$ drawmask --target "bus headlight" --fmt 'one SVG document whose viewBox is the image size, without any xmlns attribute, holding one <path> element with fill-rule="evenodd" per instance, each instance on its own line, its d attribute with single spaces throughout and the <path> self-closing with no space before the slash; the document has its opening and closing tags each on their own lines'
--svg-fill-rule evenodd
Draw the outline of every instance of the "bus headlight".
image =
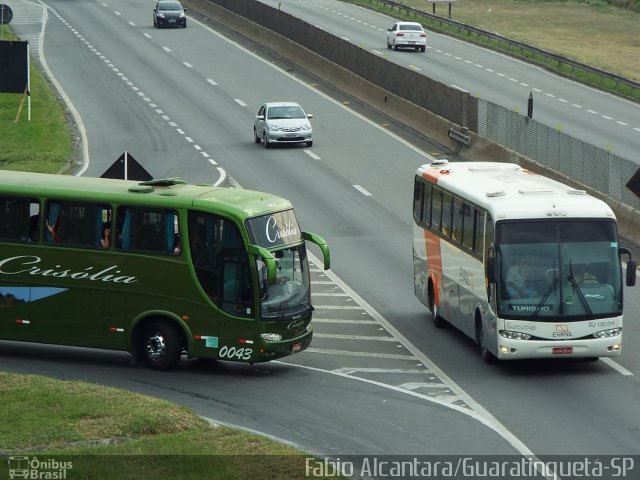
<svg viewBox="0 0 640 480">
<path fill-rule="evenodd" d="M 599 339 L 612 337 L 620 335 L 621 331 L 620 327 L 616 328 L 615 328 L 602 331 L 594 333 L 593 335 L 594 337 Z"/>
<path fill-rule="evenodd" d="M 500 330 L 499 332 L 501 336 L 508 339 L 517 340 L 529 340 L 532 336 L 526 333 L 504 330 Z"/>
<path fill-rule="evenodd" d="M 264 340 L 272 342 L 278 342 L 282 340 L 282 336 L 281 334 L 273 333 L 263 333 L 259 336 Z"/>
</svg>

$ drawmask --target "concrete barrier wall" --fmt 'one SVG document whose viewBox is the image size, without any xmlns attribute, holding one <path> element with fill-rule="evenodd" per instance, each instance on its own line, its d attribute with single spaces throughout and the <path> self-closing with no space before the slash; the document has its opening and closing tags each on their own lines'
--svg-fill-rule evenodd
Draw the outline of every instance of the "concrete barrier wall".
<svg viewBox="0 0 640 480">
<path fill-rule="evenodd" d="M 271 18 L 270 23 L 277 23 L 280 30 L 298 32 L 295 36 L 309 37 L 312 30 L 320 30 L 310 25 L 300 26 L 300 20 L 282 13 L 261 3 L 244 0 L 183 0 L 183 4 L 202 15 L 215 20 L 248 38 L 275 51 L 348 94 L 360 99 L 374 108 L 413 128 L 451 150 L 475 161 L 495 161 L 516 163 L 533 171 L 586 191 L 608 203 L 615 213 L 619 223 L 619 233 L 640 246 L 640 211 L 577 182 L 561 173 L 539 164 L 525 156 L 482 137 L 469 130 L 463 132 L 471 139 L 468 146 L 449 138 L 449 129 L 462 130 L 460 125 L 433 113 L 426 108 L 406 98 L 407 83 L 403 79 L 410 73 L 419 75 L 403 67 L 397 68 L 391 63 L 344 41 L 332 44 L 332 48 L 357 49 L 358 63 L 365 63 L 363 59 L 373 58 L 384 62 L 384 70 L 388 69 L 388 89 L 378 85 L 368 79 L 304 46 L 292 39 L 267 28 L 247 18 L 258 15 Z M 222 7 L 218 3 L 232 2 L 234 12 Z M 478 115 L 473 110 L 472 104 L 469 117 Z M 436 96 L 432 91 L 426 90 L 423 94 Z M 260 9 L 269 8 L 256 12 L 256 6 Z M 411 76 L 413 83 L 416 78 Z"/>
</svg>

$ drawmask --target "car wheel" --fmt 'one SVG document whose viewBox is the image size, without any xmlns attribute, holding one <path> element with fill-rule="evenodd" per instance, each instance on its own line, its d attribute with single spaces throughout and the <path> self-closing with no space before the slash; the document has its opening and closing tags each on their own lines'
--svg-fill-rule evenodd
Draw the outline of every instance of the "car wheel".
<svg viewBox="0 0 640 480">
<path fill-rule="evenodd" d="M 255 126 L 253 131 L 254 135 L 254 142 L 257 144 L 261 143 L 261 139 L 258 137 L 257 132 L 255 128 Z"/>
<path fill-rule="evenodd" d="M 415 50 L 416 52 L 420 50 L 420 47 L 415 47 Z"/>
<path fill-rule="evenodd" d="M 264 147 L 267 149 L 271 147 L 270 142 L 269 142 L 267 137 L 266 132 L 263 132 L 263 139 Z"/>
<path fill-rule="evenodd" d="M 422 52 L 425 52 L 426 50 L 426 46 L 422 46 L 421 49 Z"/>
<path fill-rule="evenodd" d="M 387 41 L 387 49 L 391 49 L 392 47 L 388 40 Z"/>
<path fill-rule="evenodd" d="M 312 147 L 313 143 L 313 141 L 307 141 L 306 144 L 307 147 Z"/>
<path fill-rule="evenodd" d="M 398 47 L 395 43 L 393 46 L 393 49 L 394 51 L 398 51 Z"/>
<path fill-rule="evenodd" d="M 183 26 L 183 28 L 186 28 L 187 27 L 186 20 Z"/>
<path fill-rule="evenodd" d="M 153 27 L 156 28 L 157 28 L 157 23 L 154 17 L 153 23 Z"/>
</svg>

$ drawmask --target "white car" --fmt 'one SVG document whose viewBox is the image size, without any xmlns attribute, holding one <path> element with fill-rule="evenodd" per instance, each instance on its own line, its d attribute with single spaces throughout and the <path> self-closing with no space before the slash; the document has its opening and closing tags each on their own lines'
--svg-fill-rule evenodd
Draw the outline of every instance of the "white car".
<svg viewBox="0 0 640 480">
<path fill-rule="evenodd" d="M 411 48 L 424 52 L 426 49 L 426 33 L 421 24 L 413 22 L 396 22 L 387 32 L 387 48 L 397 50 L 400 48 Z"/>
<path fill-rule="evenodd" d="M 254 139 L 255 143 L 263 143 L 266 149 L 274 144 L 297 143 L 305 143 L 307 147 L 311 147 L 313 143 L 312 132 L 312 127 L 309 120 L 314 116 L 311 114 L 306 114 L 299 104 L 294 102 L 270 102 L 262 105 L 257 113 L 254 125 Z"/>
</svg>

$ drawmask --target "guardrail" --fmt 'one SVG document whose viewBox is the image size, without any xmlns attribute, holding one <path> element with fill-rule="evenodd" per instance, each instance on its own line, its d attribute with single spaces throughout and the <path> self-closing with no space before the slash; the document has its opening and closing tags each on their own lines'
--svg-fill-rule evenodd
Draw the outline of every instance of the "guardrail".
<svg viewBox="0 0 640 480">
<path fill-rule="evenodd" d="M 400 12 L 405 12 L 407 16 L 428 18 L 433 23 L 448 26 L 442 30 L 447 32 L 451 29 L 457 29 L 461 37 L 474 42 L 474 35 L 479 39 L 485 37 L 489 43 L 493 42 L 504 46 L 503 50 L 517 55 L 544 66 L 552 66 L 548 62 L 557 62 L 557 67 L 553 69 L 562 74 L 561 66 L 570 67 L 571 71 L 581 70 L 586 75 L 592 75 L 611 82 L 616 87 L 623 86 L 631 92 L 628 96 L 637 100 L 640 96 L 640 83 L 613 73 L 571 59 L 509 38 L 496 33 L 487 31 L 450 19 L 443 17 L 390 0 L 358 0 L 358 4 L 373 3 L 383 4 L 392 10 L 396 9 Z M 518 49 L 520 53 L 514 52 L 514 49 Z M 543 58 L 539 61 L 535 56 Z"/>
</svg>

